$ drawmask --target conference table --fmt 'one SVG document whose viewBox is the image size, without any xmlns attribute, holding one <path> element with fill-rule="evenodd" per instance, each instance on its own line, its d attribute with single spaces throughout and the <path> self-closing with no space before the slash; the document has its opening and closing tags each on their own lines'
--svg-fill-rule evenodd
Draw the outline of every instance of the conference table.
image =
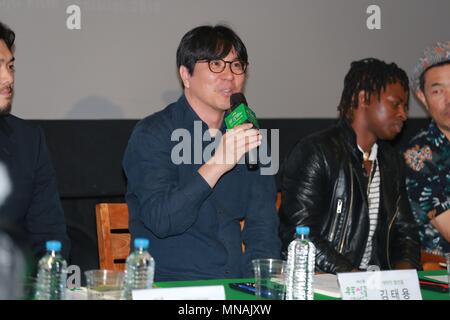
<svg viewBox="0 0 450 320">
<path fill-rule="evenodd" d="M 239 282 L 254 282 L 254 278 L 241 278 L 237 279 L 220 279 L 206 280 L 184 281 L 156 282 L 154 284 L 154 288 L 176 288 L 189 287 L 212 286 L 223 286 L 224 288 L 226 300 L 256 300 L 256 296 L 252 294 L 239 291 L 230 287 L 229 284 Z M 443 293 L 421 288 L 422 300 L 450 300 L 450 293 Z M 67 300 L 87 300 L 87 292 L 85 287 L 69 290 L 68 289 L 66 296 Z M 426 279 L 425 276 L 440 276 L 448 274 L 446 270 L 433 270 L 431 271 L 419 271 L 418 274 L 419 279 Z M 314 293 L 314 300 L 340 300 L 342 299 L 322 294 Z"/>
<path fill-rule="evenodd" d="M 226 300 L 255 300 L 256 298 L 254 295 L 236 290 L 229 287 L 229 283 L 242 282 L 254 282 L 255 279 L 249 278 L 247 279 L 223 279 L 207 280 L 185 281 L 159 282 L 155 282 L 155 287 L 162 288 L 184 287 L 191 286 L 202 286 L 223 285 L 225 289 Z M 450 300 L 450 293 L 443 293 L 425 289 L 421 289 L 421 292 L 423 300 Z M 421 280 L 426 276 L 444 275 L 448 274 L 446 270 L 433 270 L 431 271 L 419 271 L 418 275 Z M 319 294 L 314 294 L 314 300 L 339 300 L 341 299 Z"/>
</svg>

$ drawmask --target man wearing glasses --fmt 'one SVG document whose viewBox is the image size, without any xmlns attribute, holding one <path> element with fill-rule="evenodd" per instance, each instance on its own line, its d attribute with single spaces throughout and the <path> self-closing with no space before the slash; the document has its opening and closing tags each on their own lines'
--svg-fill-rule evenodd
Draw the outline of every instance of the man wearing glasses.
<svg viewBox="0 0 450 320">
<path fill-rule="evenodd" d="M 245 153 L 261 144 L 261 134 L 249 124 L 244 124 L 225 132 L 224 115 L 230 108 L 230 95 L 243 91 L 248 63 L 246 47 L 238 36 L 226 26 L 199 26 L 183 36 L 177 51 L 177 64 L 184 91 L 178 101 L 139 122 L 132 134 L 125 153 L 123 164 L 128 180 L 128 189 L 126 197 L 130 214 L 129 227 L 133 238 L 145 237 L 150 239 L 150 251 L 156 262 L 155 280 L 159 281 L 222 278 L 237 278 L 251 276 L 251 260 L 259 258 L 279 258 L 278 220 L 275 206 L 276 192 L 274 177 L 260 174 L 260 170 L 250 171 L 242 164 L 238 163 Z M 245 226 L 241 233 L 239 221 L 245 218 Z M 179 151 L 180 140 L 189 147 Z M 244 253 L 241 246 L 243 241 L 246 247 Z"/>
</svg>

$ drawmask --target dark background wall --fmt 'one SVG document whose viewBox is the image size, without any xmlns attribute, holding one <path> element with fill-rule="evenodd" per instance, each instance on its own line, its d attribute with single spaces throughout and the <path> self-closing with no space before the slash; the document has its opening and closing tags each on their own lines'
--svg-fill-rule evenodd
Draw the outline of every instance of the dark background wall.
<svg viewBox="0 0 450 320">
<path fill-rule="evenodd" d="M 102 202 L 123 202 L 126 189 L 126 180 L 121 167 L 122 158 L 128 139 L 137 120 L 33 120 L 32 122 L 41 126 L 44 130 L 54 166 L 56 171 L 61 199 L 65 213 L 69 236 L 72 242 L 72 249 L 69 263 L 79 265 L 82 271 L 98 268 L 98 256 L 95 214 L 95 204 Z M 333 124 L 337 120 L 331 119 L 260 119 L 261 127 L 268 129 L 280 129 L 280 168 L 284 159 L 297 141 L 309 134 L 323 129 Z M 409 119 L 402 133 L 393 143 L 399 151 L 406 143 L 419 129 L 427 126 L 429 119 Z"/>
</svg>

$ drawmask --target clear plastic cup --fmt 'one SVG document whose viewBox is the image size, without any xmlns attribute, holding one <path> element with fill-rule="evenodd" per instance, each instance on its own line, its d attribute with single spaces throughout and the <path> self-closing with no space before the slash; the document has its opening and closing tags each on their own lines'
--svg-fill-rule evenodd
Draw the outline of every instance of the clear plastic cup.
<svg viewBox="0 0 450 320">
<path fill-rule="evenodd" d="M 87 288 L 87 296 L 88 300 L 120 300 L 122 295 L 124 283 L 124 272 L 108 270 L 90 270 L 85 272 Z"/>
<path fill-rule="evenodd" d="M 277 300 L 284 300 L 286 288 L 285 283 L 285 276 L 286 262 L 282 260 L 274 259 L 257 259 L 252 261 L 255 278 L 256 296 L 257 299 Z"/>
</svg>

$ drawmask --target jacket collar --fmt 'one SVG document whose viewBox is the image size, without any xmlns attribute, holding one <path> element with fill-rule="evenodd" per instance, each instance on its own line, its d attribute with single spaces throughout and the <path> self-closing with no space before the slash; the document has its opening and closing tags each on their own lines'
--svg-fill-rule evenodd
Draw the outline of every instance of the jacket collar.
<svg viewBox="0 0 450 320">
<path fill-rule="evenodd" d="M 8 137 L 10 137 L 13 131 L 12 127 L 8 124 L 7 119 L 10 116 L 8 115 L 4 116 L 0 116 L 0 134 L 3 134 L 7 136 Z"/>
<path fill-rule="evenodd" d="M 348 120 L 342 118 L 338 121 L 337 126 L 347 146 L 355 157 L 357 157 L 361 162 L 363 161 L 363 157 L 362 153 L 358 149 L 356 133 L 354 131 Z"/>
<path fill-rule="evenodd" d="M 340 134 L 341 134 L 346 144 L 351 151 L 353 155 L 357 157 L 362 163 L 363 160 L 363 154 L 359 149 L 357 143 L 357 139 L 356 134 L 353 129 L 350 123 L 345 119 L 339 119 L 337 126 L 340 130 Z M 385 147 L 386 141 L 379 140 L 375 142 L 378 144 L 377 155 L 377 159 L 383 155 L 383 151 Z"/>
<path fill-rule="evenodd" d="M 428 128 L 428 139 L 433 143 L 436 148 L 446 148 L 450 147 L 450 142 L 445 135 L 438 127 L 435 121 L 433 120 L 432 119 Z"/>
<path fill-rule="evenodd" d="M 13 146 L 13 142 L 11 138 L 13 131 L 12 127 L 9 124 L 7 120 L 9 116 L 0 116 L 0 162 L 3 161 L 8 166 L 10 161 L 12 160 L 11 157 L 11 150 Z"/>
</svg>

